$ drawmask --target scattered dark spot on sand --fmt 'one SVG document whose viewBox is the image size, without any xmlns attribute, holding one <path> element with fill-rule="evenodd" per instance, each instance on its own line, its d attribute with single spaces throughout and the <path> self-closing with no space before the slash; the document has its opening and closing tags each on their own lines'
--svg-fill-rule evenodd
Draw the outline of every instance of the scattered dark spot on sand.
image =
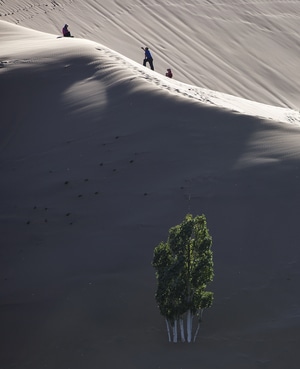
<svg viewBox="0 0 300 369">
<path fill-rule="evenodd" d="M 93 194 L 97 195 L 99 192 L 97 191 Z"/>
<path fill-rule="evenodd" d="M 117 169 L 113 169 L 114 173 Z"/>
<path fill-rule="evenodd" d="M 37 206 L 34 206 L 33 208 L 34 210 L 37 209 Z"/>
<path fill-rule="evenodd" d="M 99 166 L 103 166 L 103 163 L 100 163 Z"/>
<path fill-rule="evenodd" d="M 69 184 L 69 181 L 65 181 L 64 183 L 65 185 Z"/>
<path fill-rule="evenodd" d="M 29 219 L 26 223 L 28 226 L 30 223 Z"/>
<path fill-rule="evenodd" d="M 130 160 L 130 163 L 133 163 L 134 161 L 135 160 Z"/>
<path fill-rule="evenodd" d="M 146 192 L 145 191 L 144 196 L 147 196 L 149 194 Z"/>
<path fill-rule="evenodd" d="M 79 198 L 83 196 L 84 195 L 80 194 L 78 196 Z"/>
<path fill-rule="evenodd" d="M 48 209 L 46 206 L 44 210 L 47 211 Z"/>
<path fill-rule="evenodd" d="M 116 136 L 115 139 L 118 139 L 119 137 L 120 136 Z"/>
<path fill-rule="evenodd" d="M 84 181 L 86 182 L 90 180 L 88 179 L 87 177 Z"/>
<path fill-rule="evenodd" d="M 49 221 L 46 219 L 43 221 L 46 223 Z"/>
<path fill-rule="evenodd" d="M 66 213 L 66 216 L 70 216 L 71 213 Z"/>
</svg>

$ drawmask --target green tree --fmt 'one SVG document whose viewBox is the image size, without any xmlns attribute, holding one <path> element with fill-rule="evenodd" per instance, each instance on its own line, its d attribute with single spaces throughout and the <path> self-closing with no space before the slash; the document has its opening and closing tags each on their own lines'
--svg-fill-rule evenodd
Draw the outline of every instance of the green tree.
<svg viewBox="0 0 300 369">
<path fill-rule="evenodd" d="M 178 325 L 179 323 L 181 341 L 185 342 L 185 322 L 186 324 L 186 334 L 188 342 L 195 341 L 198 333 L 200 324 L 202 317 L 203 309 L 210 307 L 213 301 L 213 293 L 206 291 L 207 284 L 213 280 L 213 254 L 211 250 L 212 240 L 207 227 L 206 217 L 203 215 L 194 217 L 188 213 L 182 223 L 170 228 L 167 242 L 161 242 L 154 250 L 154 255 L 152 264 L 156 271 L 157 284 L 156 299 L 161 315 L 165 317 L 169 341 L 178 342 Z M 192 339 L 193 323 L 193 319 L 196 315 L 198 322 L 193 338 Z"/>
</svg>

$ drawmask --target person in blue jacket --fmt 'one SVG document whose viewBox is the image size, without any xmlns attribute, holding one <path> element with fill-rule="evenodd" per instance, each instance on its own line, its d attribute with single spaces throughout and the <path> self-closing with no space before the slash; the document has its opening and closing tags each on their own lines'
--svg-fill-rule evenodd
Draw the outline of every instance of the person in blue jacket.
<svg viewBox="0 0 300 369">
<path fill-rule="evenodd" d="M 143 62 L 143 66 L 146 66 L 147 61 L 148 62 L 152 71 L 153 69 L 154 71 L 153 60 L 152 56 L 148 47 L 141 47 L 144 51 L 145 52 L 145 56 Z"/>
</svg>

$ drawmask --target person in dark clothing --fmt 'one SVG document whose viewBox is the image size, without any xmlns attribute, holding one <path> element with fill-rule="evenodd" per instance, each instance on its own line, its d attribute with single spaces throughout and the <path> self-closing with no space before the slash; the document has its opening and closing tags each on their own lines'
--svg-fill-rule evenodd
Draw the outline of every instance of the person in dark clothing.
<svg viewBox="0 0 300 369">
<path fill-rule="evenodd" d="M 62 30 L 63 36 L 66 37 L 72 37 L 70 31 L 68 29 L 68 24 L 65 24 L 65 25 Z"/>
<path fill-rule="evenodd" d="M 145 56 L 143 62 L 143 66 L 146 66 L 147 61 L 148 62 L 152 71 L 153 69 L 154 71 L 153 60 L 152 56 L 148 47 L 141 47 L 144 51 L 145 52 Z"/>
<path fill-rule="evenodd" d="M 168 68 L 166 74 L 165 75 L 170 78 L 174 77 L 173 76 L 172 72 L 170 68 Z"/>
</svg>

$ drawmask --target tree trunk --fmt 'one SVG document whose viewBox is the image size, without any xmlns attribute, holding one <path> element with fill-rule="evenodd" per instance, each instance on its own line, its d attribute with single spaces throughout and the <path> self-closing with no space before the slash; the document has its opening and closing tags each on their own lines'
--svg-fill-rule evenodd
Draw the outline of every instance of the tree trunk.
<svg viewBox="0 0 300 369">
<path fill-rule="evenodd" d="M 200 321 L 198 320 L 197 328 L 195 334 L 194 335 L 193 342 L 195 342 L 199 331 L 200 325 Z"/>
<path fill-rule="evenodd" d="M 192 324 L 193 316 L 190 309 L 189 311 L 188 309 L 187 316 L 187 341 L 189 344 L 192 340 Z"/>
<path fill-rule="evenodd" d="M 178 342 L 178 338 L 177 325 L 177 319 L 175 319 L 172 327 L 173 329 L 173 342 L 176 343 Z"/>
<path fill-rule="evenodd" d="M 200 322 L 202 322 L 202 318 L 204 309 L 200 309 L 197 314 L 198 316 L 198 322 L 196 332 L 195 331 L 193 342 L 195 342 L 199 331 L 200 326 Z"/>
<path fill-rule="evenodd" d="M 202 318 L 204 310 L 205 309 L 200 309 L 199 316 L 199 322 L 202 322 Z"/>
<path fill-rule="evenodd" d="M 185 342 L 185 336 L 184 327 L 184 323 L 183 318 L 180 318 L 179 320 L 180 328 L 181 338 L 181 342 Z"/>
<path fill-rule="evenodd" d="M 167 328 L 168 338 L 169 342 L 171 342 L 170 327 L 170 325 L 167 319 L 165 319 Z"/>
</svg>

